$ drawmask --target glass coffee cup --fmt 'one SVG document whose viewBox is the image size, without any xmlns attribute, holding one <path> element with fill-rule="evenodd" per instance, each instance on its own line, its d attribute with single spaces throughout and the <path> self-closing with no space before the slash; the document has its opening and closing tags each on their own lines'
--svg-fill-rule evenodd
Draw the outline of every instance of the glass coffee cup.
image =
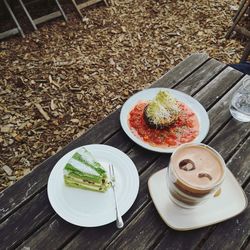
<svg viewBox="0 0 250 250">
<path fill-rule="evenodd" d="M 218 191 L 224 179 L 226 166 L 224 161 L 220 154 L 212 148 L 204 144 L 187 143 L 189 144 L 184 144 L 177 148 L 171 157 L 167 174 L 167 181 L 171 200 L 178 205 L 185 208 L 193 208 L 204 203 Z"/>
</svg>

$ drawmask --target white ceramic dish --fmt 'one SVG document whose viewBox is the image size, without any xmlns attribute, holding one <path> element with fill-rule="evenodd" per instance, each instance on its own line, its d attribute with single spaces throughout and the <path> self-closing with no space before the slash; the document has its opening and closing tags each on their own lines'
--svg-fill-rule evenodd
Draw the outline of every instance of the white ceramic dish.
<svg viewBox="0 0 250 250">
<path fill-rule="evenodd" d="M 226 168 L 226 172 L 225 179 L 221 187 L 222 192 L 219 196 L 211 198 L 205 203 L 195 208 L 189 209 L 182 208 L 178 206 L 170 200 L 166 176 L 167 172 L 167 168 L 165 168 L 152 175 L 148 182 L 149 191 L 154 204 L 159 214 L 165 223 L 170 227 L 176 230 L 185 231 L 203 227 L 223 221 L 233 217 L 241 213 L 247 206 L 247 197 L 239 184 L 228 168 Z"/>
<path fill-rule="evenodd" d="M 64 184 L 63 173 L 63 169 L 65 165 L 77 149 L 74 149 L 62 157 L 55 165 L 49 177 L 47 190 L 50 203 L 57 214 L 65 220 L 75 225 L 87 227 L 95 227 L 104 225 L 115 221 L 115 204 L 111 187 L 106 193 L 101 193 L 69 187 Z M 108 174 L 108 164 L 112 163 L 115 169 L 116 181 L 116 189 L 118 202 L 121 214 L 125 214 L 135 201 L 139 188 L 139 178 L 137 170 L 131 159 L 123 152 L 117 149 L 107 145 L 102 145 L 94 144 L 85 146 L 84 147 L 91 152 L 94 156 L 106 169 Z"/>
<path fill-rule="evenodd" d="M 173 96 L 178 100 L 188 105 L 197 116 L 199 122 L 200 128 L 199 135 L 191 142 L 197 143 L 201 142 L 206 136 L 208 132 L 209 128 L 209 120 L 208 115 L 206 111 L 202 105 L 196 100 L 192 97 L 182 92 L 173 89 L 163 88 L 149 88 L 151 89 L 146 89 L 137 93 L 128 99 L 124 104 L 121 110 L 120 117 L 120 122 L 122 127 L 125 132 L 134 142 L 143 147 L 149 150 L 157 152 L 168 153 L 172 153 L 176 147 L 158 147 L 152 146 L 133 134 L 129 127 L 128 120 L 130 112 L 133 108 L 139 101 L 152 100 L 157 94 L 161 90 L 165 90 L 169 91 L 172 96 Z"/>
</svg>

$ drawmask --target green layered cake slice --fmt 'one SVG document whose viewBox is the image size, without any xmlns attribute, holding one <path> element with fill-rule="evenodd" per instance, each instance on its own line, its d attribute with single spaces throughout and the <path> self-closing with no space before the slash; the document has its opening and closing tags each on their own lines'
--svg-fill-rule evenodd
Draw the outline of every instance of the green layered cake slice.
<svg viewBox="0 0 250 250">
<path fill-rule="evenodd" d="M 72 157 L 67 163 L 64 168 L 64 180 L 66 185 L 72 187 L 91 190 L 94 191 L 105 192 L 110 186 L 105 169 L 101 165 L 99 162 L 97 162 L 93 156 L 86 148 L 82 147 L 78 151 L 74 153 Z"/>
</svg>

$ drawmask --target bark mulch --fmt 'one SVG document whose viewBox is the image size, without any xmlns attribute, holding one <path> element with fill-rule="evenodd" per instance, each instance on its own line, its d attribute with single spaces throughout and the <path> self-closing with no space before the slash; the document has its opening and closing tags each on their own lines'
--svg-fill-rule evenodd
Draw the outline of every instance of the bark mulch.
<svg viewBox="0 0 250 250">
<path fill-rule="evenodd" d="M 238 40 L 226 40 L 224 37 L 231 24 L 231 19 L 237 8 L 238 1 L 226 0 L 175 1 L 159 0 L 115 0 L 111 7 L 100 4 L 83 11 L 86 17 L 83 23 L 75 13 L 68 14 L 69 22 L 65 23 L 61 18 L 42 25 L 37 32 L 28 33 L 26 38 L 14 37 L 0 43 L 0 191 L 9 186 L 26 174 L 45 159 L 54 154 L 71 141 L 79 136 L 92 126 L 122 105 L 126 99 L 134 93 L 148 86 L 167 71 L 192 53 L 207 52 L 210 56 L 226 63 L 238 62 L 244 48 Z"/>
</svg>

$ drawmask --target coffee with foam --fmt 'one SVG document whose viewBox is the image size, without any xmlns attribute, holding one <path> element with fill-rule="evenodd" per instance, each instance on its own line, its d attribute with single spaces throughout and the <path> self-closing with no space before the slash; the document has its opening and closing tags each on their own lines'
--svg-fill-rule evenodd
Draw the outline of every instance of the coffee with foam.
<svg viewBox="0 0 250 250">
<path fill-rule="evenodd" d="M 214 192 L 218 189 L 222 182 L 224 177 L 225 165 L 223 158 L 218 154 L 215 150 L 208 146 L 203 144 L 185 144 L 176 149 L 176 150 L 171 157 L 169 168 L 169 182 L 170 192 L 174 199 L 189 206 L 195 205 L 203 201 L 207 198 L 206 196 Z"/>
</svg>

